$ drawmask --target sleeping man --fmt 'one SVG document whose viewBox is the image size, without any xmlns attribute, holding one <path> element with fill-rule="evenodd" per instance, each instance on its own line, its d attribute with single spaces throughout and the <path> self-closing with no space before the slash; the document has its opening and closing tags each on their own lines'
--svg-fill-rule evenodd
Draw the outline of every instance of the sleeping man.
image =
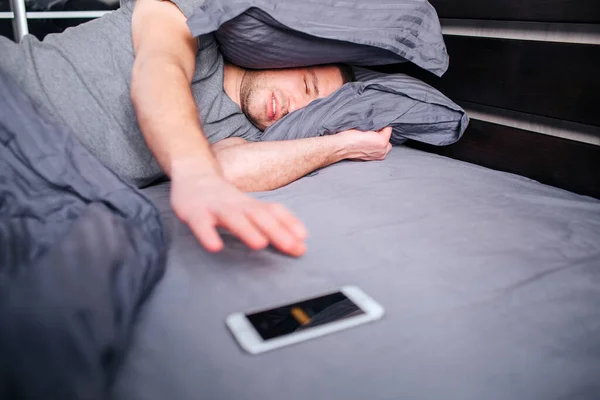
<svg viewBox="0 0 600 400">
<path fill-rule="evenodd" d="M 342 65 L 334 65 L 285 70 L 249 71 L 224 62 L 213 36 L 192 37 L 185 20 L 203 0 L 124 0 L 120 9 L 96 20 L 48 37 L 41 43 L 31 36 L 18 45 L 0 37 L 0 67 L 19 83 L 28 96 L 45 109 L 61 124 L 70 128 L 93 154 L 122 178 L 138 186 L 148 185 L 166 174 L 171 180 L 171 204 L 178 217 L 189 226 L 200 242 L 210 251 L 219 251 L 223 244 L 216 230 L 217 225 L 228 229 L 253 249 L 261 249 L 270 244 L 295 257 L 304 253 L 306 232 L 301 222 L 282 206 L 259 202 L 242 192 L 269 190 L 285 185 L 315 170 L 344 159 L 381 160 L 389 153 L 391 129 L 375 132 L 346 131 L 336 135 L 281 142 L 260 142 L 261 132 L 287 114 L 333 92 L 352 79 L 351 69 Z"/>
</svg>

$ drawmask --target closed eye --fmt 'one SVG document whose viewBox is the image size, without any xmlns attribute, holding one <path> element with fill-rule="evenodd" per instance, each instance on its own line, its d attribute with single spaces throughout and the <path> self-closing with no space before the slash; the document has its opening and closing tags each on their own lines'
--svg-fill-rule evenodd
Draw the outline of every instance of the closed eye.
<svg viewBox="0 0 600 400">
<path fill-rule="evenodd" d="M 313 69 L 309 70 L 309 71 L 312 76 L 314 91 L 317 97 L 319 96 L 319 81 L 317 76 L 314 70 Z"/>
<path fill-rule="evenodd" d="M 306 77 L 304 78 L 305 90 L 307 95 L 309 94 L 309 90 L 308 83 Z"/>
</svg>

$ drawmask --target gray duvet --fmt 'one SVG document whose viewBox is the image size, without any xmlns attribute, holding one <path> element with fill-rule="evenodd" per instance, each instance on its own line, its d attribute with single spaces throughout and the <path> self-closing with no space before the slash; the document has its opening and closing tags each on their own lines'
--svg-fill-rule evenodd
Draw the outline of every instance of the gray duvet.
<svg viewBox="0 0 600 400">
<path fill-rule="evenodd" d="M 159 212 L 150 201 L 107 169 L 80 143 L 72 132 L 62 127 L 37 104 L 0 68 L 0 399 L 57 399 L 61 400 L 104 399 L 109 385 L 113 381 L 129 343 L 131 330 L 141 305 L 163 274 L 167 249 Z"/>
<path fill-rule="evenodd" d="M 311 232 L 307 256 L 295 260 L 270 251 L 251 253 L 233 238 L 228 238 L 226 251 L 214 256 L 203 251 L 189 232 L 169 211 L 167 184 L 145 190 L 161 208 L 173 238 L 166 275 L 143 313 L 131 351 L 114 392 L 114 399 L 249 399 L 325 400 L 342 399 L 474 399 L 599 399 L 600 391 L 600 201 L 552 188 L 524 178 L 397 146 L 384 162 L 337 164 L 279 190 L 255 195 L 266 200 L 284 202 L 305 221 Z M 241 350 L 225 328 L 224 320 L 228 313 L 266 307 L 335 289 L 350 284 L 359 286 L 384 306 L 387 314 L 381 321 L 258 356 L 249 356 Z"/>
</svg>

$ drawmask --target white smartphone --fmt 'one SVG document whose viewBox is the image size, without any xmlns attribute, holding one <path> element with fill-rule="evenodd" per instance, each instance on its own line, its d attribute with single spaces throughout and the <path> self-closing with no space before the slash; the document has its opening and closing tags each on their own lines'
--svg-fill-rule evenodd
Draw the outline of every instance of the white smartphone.
<svg viewBox="0 0 600 400">
<path fill-rule="evenodd" d="M 352 327 L 380 319 L 384 313 L 384 308 L 357 287 L 353 286 L 345 286 L 338 291 L 268 309 L 247 313 L 235 313 L 226 318 L 226 324 L 242 348 L 250 354 L 257 354 L 294 344 Z"/>
</svg>

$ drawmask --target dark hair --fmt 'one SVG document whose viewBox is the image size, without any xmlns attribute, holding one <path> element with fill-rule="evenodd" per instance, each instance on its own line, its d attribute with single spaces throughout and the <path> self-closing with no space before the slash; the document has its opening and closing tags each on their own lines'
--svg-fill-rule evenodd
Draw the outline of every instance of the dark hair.
<svg viewBox="0 0 600 400">
<path fill-rule="evenodd" d="M 351 66 L 346 64 L 340 63 L 334 64 L 334 65 L 339 68 L 343 81 L 344 84 L 356 81 L 356 77 L 353 70 Z"/>
</svg>

